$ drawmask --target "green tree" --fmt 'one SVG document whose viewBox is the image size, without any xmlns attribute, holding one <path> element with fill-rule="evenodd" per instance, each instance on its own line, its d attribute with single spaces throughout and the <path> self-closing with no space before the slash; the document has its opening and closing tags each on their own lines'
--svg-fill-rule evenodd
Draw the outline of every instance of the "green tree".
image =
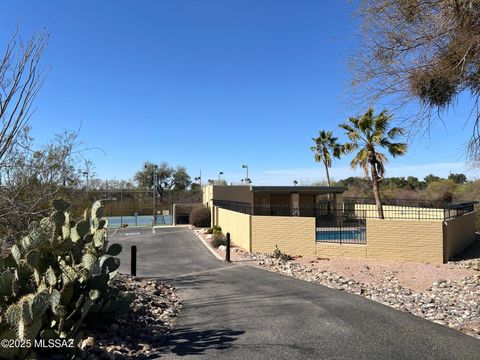
<svg viewBox="0 0 480 360">
<path fill-rule="evenodd" d="M 191 185 L 191 179 L 185 167 L 179 165 L 175 168 L 164 162 L 157 164 L 150 162 L 145 162 L 142 170 L 138 171 L 135 175 L 134 178 L 139 188 L 151 189 L 155 186 L 157 190 L 157 193 L 162 199 L 164 194 L 164 190 L 184 190 Z M 156 184 L 155 181 L 155 168 L 156 170 Z"/>
<path fill-rule="evenodd" d="M 328 131 L 320 130 L 318 138 L 311 138 L 315 142 L 315 146 L 310 147 L 310 150 L 314 152 L 314 157 L 316 162 L 321 162 L 324 164 L 325 168 L 328 186 L 331 186 L 331 182 L 330 178 L 329 169 L 332 165 L 332 157 L 340 158 L 341 152 L 341 145 L 338 144 L 338 138 L 333 136 L 332 131 Z"/>
<path fill-rule="evenodd" d="M 379 217 L 383 219 L 384 217 L 379 188 L 379 181 L 384 177 L 385 171 L 385 165 L 388 160 L 386 155 L 376 150 L 379 148 L 385 148 L 392 157 L 403 155 L 407 152 L 407 144 L 398 142 L 394 142 L 398 137 L 404 134 L 404 129 L 399 127 L 388 127 L 392 117 L 386 110 L 375 116 L 373 108 L 370 108 L 366 113 L 358 117 L 350 117 L 347 122 L 339 126 L 345 130 L 350 142 L 343 146 L 343 153 L 349 153 L 358 150 L 351 162 L 352 168 L 361 167 L 364 171 L 366 176 L 371 178 L 373 193 L 378 211 Z"/>
<path fill-rule="evenodd" d="M 448 179 L 453 181 L 458 184 L 463 184 L 467 182 L 467 176 L 461 173 L 450 173 L 448 177 Z"/>
<path fill-rule="evenodd" d="M 441 178 L 432 174 L 430 174 L 424 177 L 424 182 L 428 184 L 441 180 Z"/>
</svg>

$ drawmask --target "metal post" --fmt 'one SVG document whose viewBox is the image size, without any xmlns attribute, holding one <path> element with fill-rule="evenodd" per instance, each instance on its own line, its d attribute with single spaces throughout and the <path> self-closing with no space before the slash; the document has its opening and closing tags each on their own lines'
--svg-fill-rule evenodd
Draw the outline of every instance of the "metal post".
<svg viewBox="0 0 480 360">
<path fill-rule="evenodd" d="M 225 261 L 227 262 L 231 262 L 230 257 L 230 234 L 231 233 L 227 232 L 226 237 L 226 256 Z"/>
<path fill-rule="evenodd" d="M 136 276 L 137 258 L 137 246 L 133 245 L 132 247 L 131 245 L 131 276 Z"/>
<path fill-rule="evenodd" d="M 152 205 L 153 219 L 152 226 L 155 226 L 156 224 L 157 202 L 156 204 L 157 190 L 157 185 L 158 181 L 157 174 L 157 165 L 154 165 L 153 174 L 153 185 L 152 200 L 153 204 Z"/>
</svg>

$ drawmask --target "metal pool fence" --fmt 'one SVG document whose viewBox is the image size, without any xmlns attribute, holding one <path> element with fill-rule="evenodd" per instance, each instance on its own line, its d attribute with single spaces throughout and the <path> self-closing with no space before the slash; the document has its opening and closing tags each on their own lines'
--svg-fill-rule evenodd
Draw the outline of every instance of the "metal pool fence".
<svg viewBox="0 0 480 360">
<path fill-rule="evenodd" d="M 374 201 L 369 199 L 344 199 L 343 203 L 336 203 L 327 201 L 312 203 L 301 203 L 294 207 L 289 203 L 282 204 L 254 203 L 214 200 L 213 205 L 217 207 L 246 214 L 258 216 L 284 216 L 315 217 L 316 229 L 316 242 L 324 242 L 358 244 L 366 244 L 366 219 L 376 219 L 380 217 Z M 475 210 L 476 201 L 453 204 L 425 201 L 398 200 L 387 202 L 383 207 L 383 214 L 385 219 L 429 221 L 434 220 L 448 220 L 465 214 Z"/>
</svg>

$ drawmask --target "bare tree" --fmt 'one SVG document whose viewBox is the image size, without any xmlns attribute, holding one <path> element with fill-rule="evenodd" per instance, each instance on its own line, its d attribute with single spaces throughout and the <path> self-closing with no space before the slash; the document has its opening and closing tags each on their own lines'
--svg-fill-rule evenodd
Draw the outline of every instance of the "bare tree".
<svg viewBox="0 0 480 360">
<path fill-rule="evenodd" d="M 43 56 L 47 45 L 48 34 L 44 31 L 37 35 L 33 35 L 25 44 L 17 32 L 13 35 L 0 59 L 0 168 L 6 155 L 14 146 L 21 131 L 28 122 L 32 113 L 32 105 L 44 81 L 45 76 L 40 66 L 40 62 Z"/>
<path fill-rule="evenodd" d="M 74 208 L 81 209 L 85 207 L 85 197 L 78 195 L 81 190 L 82 176 L 82 163 L 84 150 L 76 132 L 65 132 L 54 136 L 54 138 L 44 146 L 38 147 L 34 144 L 34 140 L 29 134 L 29 127 L 25 126 L 16 139 L 16 143 L 8 152 L 3 161 L 3 166 L 0 170 L 0 175 L 2 179 L 2 185 L 0 189 L 0 240 L 14 236 L 26 229 L 30 221 L 34 220 L 49 212 L 50 201 L 58 197 L 62 197 L 71 203 Z"/>
<path fill-rule="evenodd" d="M 455 105 L 458 97 L 461 93 L 469 94 L 473 100 L 472 112 L 474 123 L 469 149 L 469 155 L 472 160 L 480 160 L 480 114 L 479 110 L 480 82 L 480 1 L 476 0 L 363 0 L 358 12 L 363 21 L 363 38 L 357 54 L 352 59 L 353 85 L 358 88 L 363 107 L 366 101 L 372 104 L 382 98 L 388 100 L 389 106 L 397 110 L 407 104 L 416 103 L 419 111 L 412 114 L 410 118 L 413 132 L 417 132 L 421 128 L 428 131 L 433 121 L 442 119 L 443 111 Z"/>
</svg>

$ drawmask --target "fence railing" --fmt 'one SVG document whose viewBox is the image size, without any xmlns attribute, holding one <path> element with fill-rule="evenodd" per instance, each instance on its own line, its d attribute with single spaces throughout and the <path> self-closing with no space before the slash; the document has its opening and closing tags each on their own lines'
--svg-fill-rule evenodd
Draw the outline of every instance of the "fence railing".
<svg viewBox="0 0 480 360">
<path fill-rule="evenodd" d="M 212 205 L 224 209 L 251 215 L 272 216 L 288 216 L 315 217 L 315 239 L 317 243 L 362 244 L 367 244 L 367 219 L 379 219 L 378 209 L 375 204 L 366 202 L 355 203 L 349 199 L 345 202 L 340 204 L 329 202 L 319 202 L 307 204 L 300 204 L 294 208 L 289 204 L 253 204 L 242 202 L 214 200 Z M 457 217 L 473 211 L 477 202 L 469 202 L 446 205 L 438 208 L 425 206 L 429 204 L 409 202 L 408 205 L 383 205 L 383 214 L 385 219 L 412 220 L 444 220 Z"/>
<path fill-rule="evenodd" d="M 267 203 L 261 204 L 219 200 L 214 200 L 212 205 L 225 209 L 251 215 L 276 216 L 286 216 L 317 217 L 317 222 L 328 221 L 337 221 L 342 218 L 344 222 L 355 221 L 359 219 L 380 218 L 379 213 L 375 204 L 367 203 L 355 203 L 349 199 L 345 202 L 339 204 L 331 202 L 320 202 L 304 204 L 294 207 L 289 204 L 271 204 Z M 428 204 L 411 202 L 407 205 L 383 205 L 383 214 L 385 219 L 424 220 L 444 220 L 454 218 L 465 214 L 475 210 L 476 201 L 444 205 L 440 207 L 428 207 L 423 205 L 428 205 L 433 206 L 433 203 Z"/>
</svg>

